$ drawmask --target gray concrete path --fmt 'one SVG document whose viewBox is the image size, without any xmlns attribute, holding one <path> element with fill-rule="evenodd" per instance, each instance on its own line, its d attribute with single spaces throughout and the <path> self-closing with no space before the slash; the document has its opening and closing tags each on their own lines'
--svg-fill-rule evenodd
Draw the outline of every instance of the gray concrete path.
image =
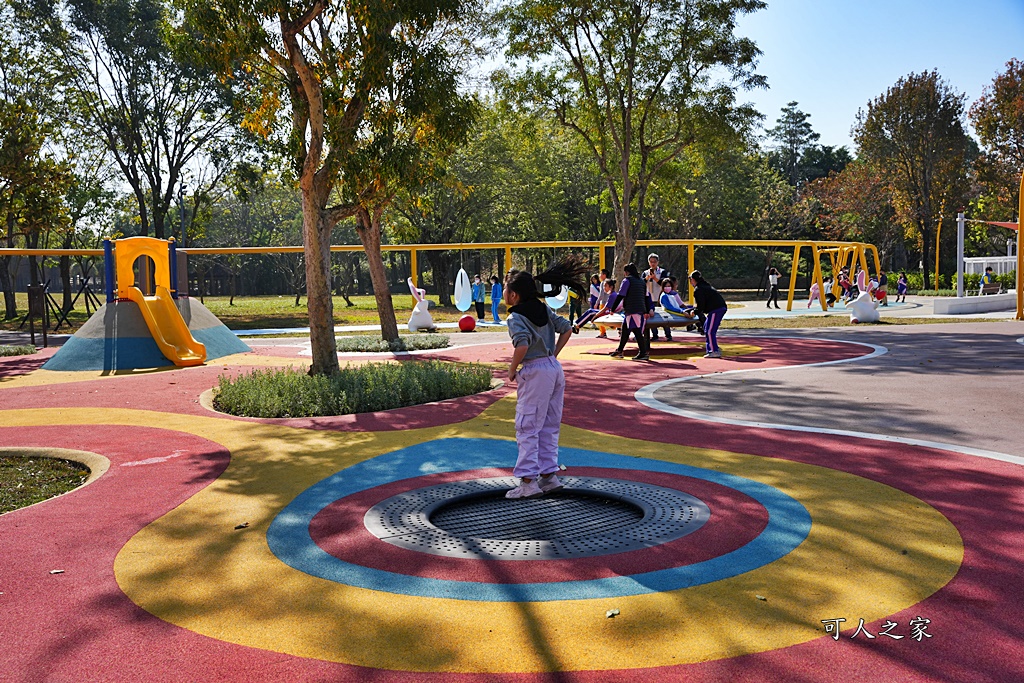
<svg viewBox="0 0 1024 683">
<path fill-rule="evenodd" d="M 752 331 L 726 330 L 719 336 L 725 339 L 743 336 L 811 337 L 863 342 L 886 347 L 887 353 L 862 361 L 835 365 L 713 375 L 664 387 L 655 394 L 655 398 L 680 408 L 729 419 L 846 430 L 928 440 L 1024 456 L 1024 343 L 1024 322 L 956 324 L 799 330 Z"/>
</svg>

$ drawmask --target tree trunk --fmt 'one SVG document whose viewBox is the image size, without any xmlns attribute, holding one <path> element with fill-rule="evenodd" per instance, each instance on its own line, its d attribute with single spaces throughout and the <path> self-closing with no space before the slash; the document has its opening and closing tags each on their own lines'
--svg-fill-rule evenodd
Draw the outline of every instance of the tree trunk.
<svg viewBox="0 0 1024 683">
<path fill-rule="evenodd" d="M 13 279 L 10 270 L 10 264 L 14 257 L 5 256 L 0 258 L 0 288 L 3 292 L 5 313 L 4 314 L 4 319 L 9 320 L 17 317 L 17 310 Z"/>
<path fill-rule="evenodd" d="M 349 274 L 346 288 L 343 294 L 347 307 L 352 307 L 356 305 L 350 299 L 356 283 L 359 279 L 359 268 L 358 257 L 355 255 L 346 256 L 347 266 Z"/>
<path fill-rule="evenodd" d="M 445 306 L 452 306 L 451 291 L 448 275 L 452 265 L 452 260 L 446 251 L 427 251 L 425 254 L 430 264 L 435 289 L 438 296 L 440 305 Z"/>
<path fill-rule="evenodd" d="M 360 207 L 356 215 L 356 229 L 361 241 L 369 266 L 370 275 L 380 319 L 382 339 L 386 341 L 398 341 L 399 335 L 388 280 L 380 248 L 381 237 L 380 224 L 380 211 L 375 211 L 372 217 L 365 208 Z"/>
<path fill-rule="evenodd" d="M 628 204 L 621 204 L 615 211 L 616 224 L 615 241 L 615 255 L 612 278 L 619 280 L 623 277 L 624 266 L 631 262 L 636 241 L 633 233 L 629 208 Z M 638 270 L 644 270 L 638 266 Z"/>
<path fill-rule="evenodd" d="M 898 271 L 905 271 L 907 268 L 907 255 L 906 246 L 902 234 L 901 234 L 895 239 L 893 261 L 893 270 Z"/>
<path fill-rule="evenodd" d="M 40 285 L 40 270 L 36 256 L 30 255 L 28 258 L 29 262 L 30 280 L 31 284 L 36 285 Z M 26 247 L 30 249 L 34 249 L 38 248 L 39 236 L 39 231 L 33 231 L 26 235 Z"/>
<path fill-rule="evenodd" d="M 63 293 L 61 309 L 63 313 L 69 312 L 72 308 L 72 302 L 71 265 L 71 256 L 62 256 L 59 260 L 59 268 L 61 277 Z M 65 236 L 61 247 L 65 249 L 70 249 L 73 244 L 73 240 L 72 233 L 69 231 Z"/>
<path fill-rule="evenodd" d="M 923 220 L 919 222 L 918 229 L 920 230 L 922 238 L 921 262 L 923 266 L 922 274 L 923 276 L 923 288 L 928 289 L 932 282 L 930 278 L 931 274 L 930 266 L 932 241 L 930 237 L 929 230 L 928 221 Z"/>
<path fill-rule="evenodd" d="M 340 371 L 334 327 L 330 269 L 330 253 L 331 227 L 323 217 L 322 206 L 313 193 L 303 183 L 303 230 L 307 304 L 309 320 L 312 360 L 310 375 L 334 375 Z"/>
</svg>

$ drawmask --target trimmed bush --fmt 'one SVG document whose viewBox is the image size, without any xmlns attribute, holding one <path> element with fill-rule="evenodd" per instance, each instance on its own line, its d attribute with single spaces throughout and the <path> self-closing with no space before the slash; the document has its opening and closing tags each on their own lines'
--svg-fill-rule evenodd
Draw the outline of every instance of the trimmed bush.
<svg viewBox="0 0 1024 683">
<path fill-rule="evenodd" d="M 311 376 L 297 369 L 257 370 L 233 379 L 221 375 L 214 404 L 217 409 L 230 414 L 251 417 L 314 417 L 378 411 L 426 403 L 479 393 L 491 387 L 492 371 L 480 365 L 426 361 L 401 363 L 372 363 L 360 366 L 347 366 L 335 377 Z"/>
<path fill-rule="evenodd" d="M 375 353 L 388 352 L 402 352 L 407 351 L 446 348 L 451 344 L 448 335 L 427 334 L 403 336 L 392 342 L 369 336 L 343 337 L 337 338 L 338 352 L 371 352 Z"/>
<path fill-rule="evenodd" d="M 36 347 L 29 345 L 20 345 L 16 346 L 6 345 L 0 345 L 0 357 L 11 356 L 28 355 L 36 353 Z"/>
</svg>

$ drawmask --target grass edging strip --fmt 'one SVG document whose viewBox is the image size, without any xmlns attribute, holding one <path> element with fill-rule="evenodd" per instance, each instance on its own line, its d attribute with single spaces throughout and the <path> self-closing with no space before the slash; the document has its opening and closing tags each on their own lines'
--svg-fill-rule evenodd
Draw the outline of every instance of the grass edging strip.
<svg viewBox="0 0 1024 683">
<path fill-rule="evenodd" d="M 29 345 L 0 345 L 0 357 L 5 357 L 26 355 L 30 355 L 36 353 L 36 347 Z"/>
</svg>

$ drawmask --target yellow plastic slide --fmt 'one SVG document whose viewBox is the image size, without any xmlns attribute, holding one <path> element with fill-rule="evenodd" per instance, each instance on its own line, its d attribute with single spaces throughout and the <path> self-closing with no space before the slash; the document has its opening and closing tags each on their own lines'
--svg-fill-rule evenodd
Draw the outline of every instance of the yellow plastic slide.
<svg viewBox="0 0 1024 683">
<path fill-rule="evenodd" d="M 146 297 L 137 287 L 131 286 L 126 291 L 129 299 L 137 303 L 160 351 L 177 366 L 193 366 L 203 364 L 206 358 L 206 346 L 194 339 L 179 311 L 168 289 L 157 284 L 155 296 Z"/>
</svg>

